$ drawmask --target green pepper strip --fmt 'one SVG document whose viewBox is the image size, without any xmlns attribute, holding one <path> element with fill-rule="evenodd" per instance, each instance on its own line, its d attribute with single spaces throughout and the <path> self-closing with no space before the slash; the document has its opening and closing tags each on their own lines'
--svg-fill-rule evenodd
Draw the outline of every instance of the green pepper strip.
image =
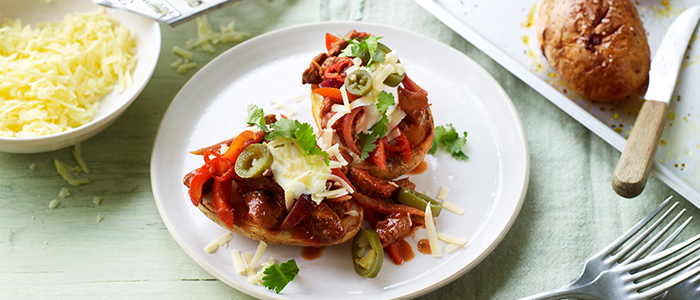
<svg viewBox="0 0 700 300">
<path fill-rule="evenodd" d="M 442 204 L 439 202 L 424 194 L 416 192 L 410 189 L 403 187 L 401 187 L 397 196 L 397 200 L 401 203 L 405 205 L 419 209 L 425 211 L 428 204 L 429 203 L 431 207 L 431 211 L 433 216 L 438 217 L 442 208 Z"/>
<path fill-rule="evenodd" d="M 352 250 L 353 262 L 356 273 L 363 277 L 374 278 L 376 277 L 383 265 L 384 254 L 380 239 L 376 231 L 366 228 L 360 228 L 353 240 Z M 367 252 L 367 246 L 372 248 Z"/>
</svg>

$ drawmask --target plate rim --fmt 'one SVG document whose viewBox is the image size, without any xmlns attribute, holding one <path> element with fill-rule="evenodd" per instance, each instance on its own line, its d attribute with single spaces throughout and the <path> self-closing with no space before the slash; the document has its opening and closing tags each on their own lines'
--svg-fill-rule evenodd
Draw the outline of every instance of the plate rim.
<svg viewBox="0 0 700 300">
<path fill-rule="evenodd" d="M 398 296 L 398 298 L 412 298 L 426 294 L 444 286 L 467 273 L 491 254 L 510 230 L 518 216 L 527 194 L 530 174 L 530 156 L 524 127 L 517 111 L 512 101 L 501 85 L 496 81 L 494 77 L 479 64 L 464 53 L 440 41 L 418 33 L 389 25 L 376 23 L 344 21 L 324 21 L 326 22 L 307 23 L 278 29 L 256 36 L 225 51 L 200 68 L 182 87 L 175 96 L 166 110 L 158 127 L 151 154 L 151 184 L 154 197 L 160 216 L 171 235 L 185 252 L 201 267 L 224 283 L 239 291 L 255 297 L 270 299 L 285 299 L 283 295 L 264 293 L 252 288 L 252 285 L 242 285 L 229 281 L 228 277 L 215 270 L 202 260 L 187 246 L 180 236 L 175 233 L 170 221 L 165 215 L 158 194 L 158 185 L 155 177 L 157 160 L 156 155 L 157 147 L 160 140 L 160 133 L 163 128 L 165 119 L 173 108 L 175 101 L 190 84 L 194 80 L 213 66 L 230 52 L 235 51 L 237 47 L 249 43 L 253 43 L 269 36 L 281 34 L 287 31 L 327 26 L 345 26 L 349 27 L 359 25 L 373 27 L 396 31 L 425 38 L 439 44 L 448 50 L 456 52 L 467 60 L 477 68 L 479 72 L 487 74 L 488 80 L 498 87 L 498 91 L 503 97 L 510 109 L 508 112 L 515 121 L 518 131 L 517 138 L 522 147 L 522 173 L 517 177 L 522 180 L 521 187 L 517 192 L 518 198 L 510 213 L 509 217 L 497 235 L 486 248 L 473 259 L 471 263 L 446 277 L 441 279 L 438 283 Z"/>
</svg>

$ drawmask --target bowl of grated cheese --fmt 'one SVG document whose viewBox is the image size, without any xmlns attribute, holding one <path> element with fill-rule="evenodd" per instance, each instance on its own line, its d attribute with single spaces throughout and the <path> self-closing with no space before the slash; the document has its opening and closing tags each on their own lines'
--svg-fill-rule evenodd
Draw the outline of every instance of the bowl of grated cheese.
<svg viewBox="0 0 700 300">
<path fill-rule="evenodd" d="M 0 5 L 0 152 L 21 153 L 46 152 L 70 146 L 92 137 L 113 123 L 139 95 L 152 75 L 159 56 L 161 44 L 160 30 L 158 22 L 135 14 L 113 9 L 106 9 L 86 0 L 1 0 Z"/>
</svg>

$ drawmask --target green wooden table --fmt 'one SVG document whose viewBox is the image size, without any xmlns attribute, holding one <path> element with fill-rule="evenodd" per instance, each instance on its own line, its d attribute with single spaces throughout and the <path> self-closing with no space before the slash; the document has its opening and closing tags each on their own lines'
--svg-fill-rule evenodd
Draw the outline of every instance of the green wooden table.
<svg viewBox="0 0 700 300">
<path fill-rule="evenodd" d="M 196 71 L 178 75 L 169 65 L 178 58 L 170 51 L 174 45 L 183 46 L 185 41 L 196 36 L 195 22 L 173 28 L 162 24 L 162 47 L 160 59 L 152 79 L 142 93 L 119 120 L 101 133 L 82 144 L 83 156 L 90 168 L 89 184 L 77 187 L 69 186 L 57 173 L 53 164 L 54 159 L 76 164 L 68 148 L 40 154 L 0 154 L 0 299 L 240 299 L 249 297 L 221 282 L 198 266 L 174 241 L 160 218 L 151 191 L 149 166 L 153 143 L 162 117 L 177 92 Z M 413 2 L 406 0 L 303 1 L 299 0 L 245 0 L 208 15 L 210 22 L 216 26 L 235 20 L 237 30 L 249 32 L 253 36 L 294 25 L 331 20 L 355 20 L 396 26 L 437 39 L 463 52 L 479 63 L 496 78 L 515 104 L 525 127 L 531 154 L 531 174 L 528 193 L 518 219 L 502 242 L 485 260 L 467 274 L 424 298 L 431 299 L 514 299 L 563 285 L 577 275 L 584 260 L 627 229 L 674 191 L 652 177 L 644 193 L 636 199 L 621 199 L 610 189 L 610 178 L 620 153 L 575 121 Z M 234 44 L 221 47 L 213 54 L 195 52 L 195 61 L 201 66 Z M 697 209 L 676 195 L 691 215 L 699 215 Z M 57 197 L 62 186 L 70 189 L 70 196 L 64 199 Z M 47 208 L 51 199 L 61 199 L 61 204 L 55 209 Z M 700 232 L 700 225 L 691 223 L 687 234 Z M 99 206 L 93 203 L 94 196 L 104 198 Z"/>
</svg>

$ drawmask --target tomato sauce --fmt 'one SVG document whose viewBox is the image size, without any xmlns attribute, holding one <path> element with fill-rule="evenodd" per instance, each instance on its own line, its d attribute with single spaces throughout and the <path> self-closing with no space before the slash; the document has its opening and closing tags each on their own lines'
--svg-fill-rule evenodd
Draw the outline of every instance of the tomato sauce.
<svg viewBox="0 0 700 300">
<path fill-rule="evenodd" d="M 313 260 L 321 257 L 322 255 L 323 249 L 326 247 L 303 247 L 301 253 L 302 258 L 306 259 L 307 260 Z"/>
<path fill-rule="evenodd" d="M 431 247 L 430 249 L 430 244 L 428 239 L 422 239 L 418 242 L 417 247 L 419 252 L 426 255 L 432 254 Z"/>
<path fill-rule="evenodd" d="M 391 245 L 386 248 L 390 258 L 396 265 L 400 265 L 404 263 L 413 259 L 415 255 L 410 244 L 404 240 L 400 240 L 395 243 Z"/>
</svg>

